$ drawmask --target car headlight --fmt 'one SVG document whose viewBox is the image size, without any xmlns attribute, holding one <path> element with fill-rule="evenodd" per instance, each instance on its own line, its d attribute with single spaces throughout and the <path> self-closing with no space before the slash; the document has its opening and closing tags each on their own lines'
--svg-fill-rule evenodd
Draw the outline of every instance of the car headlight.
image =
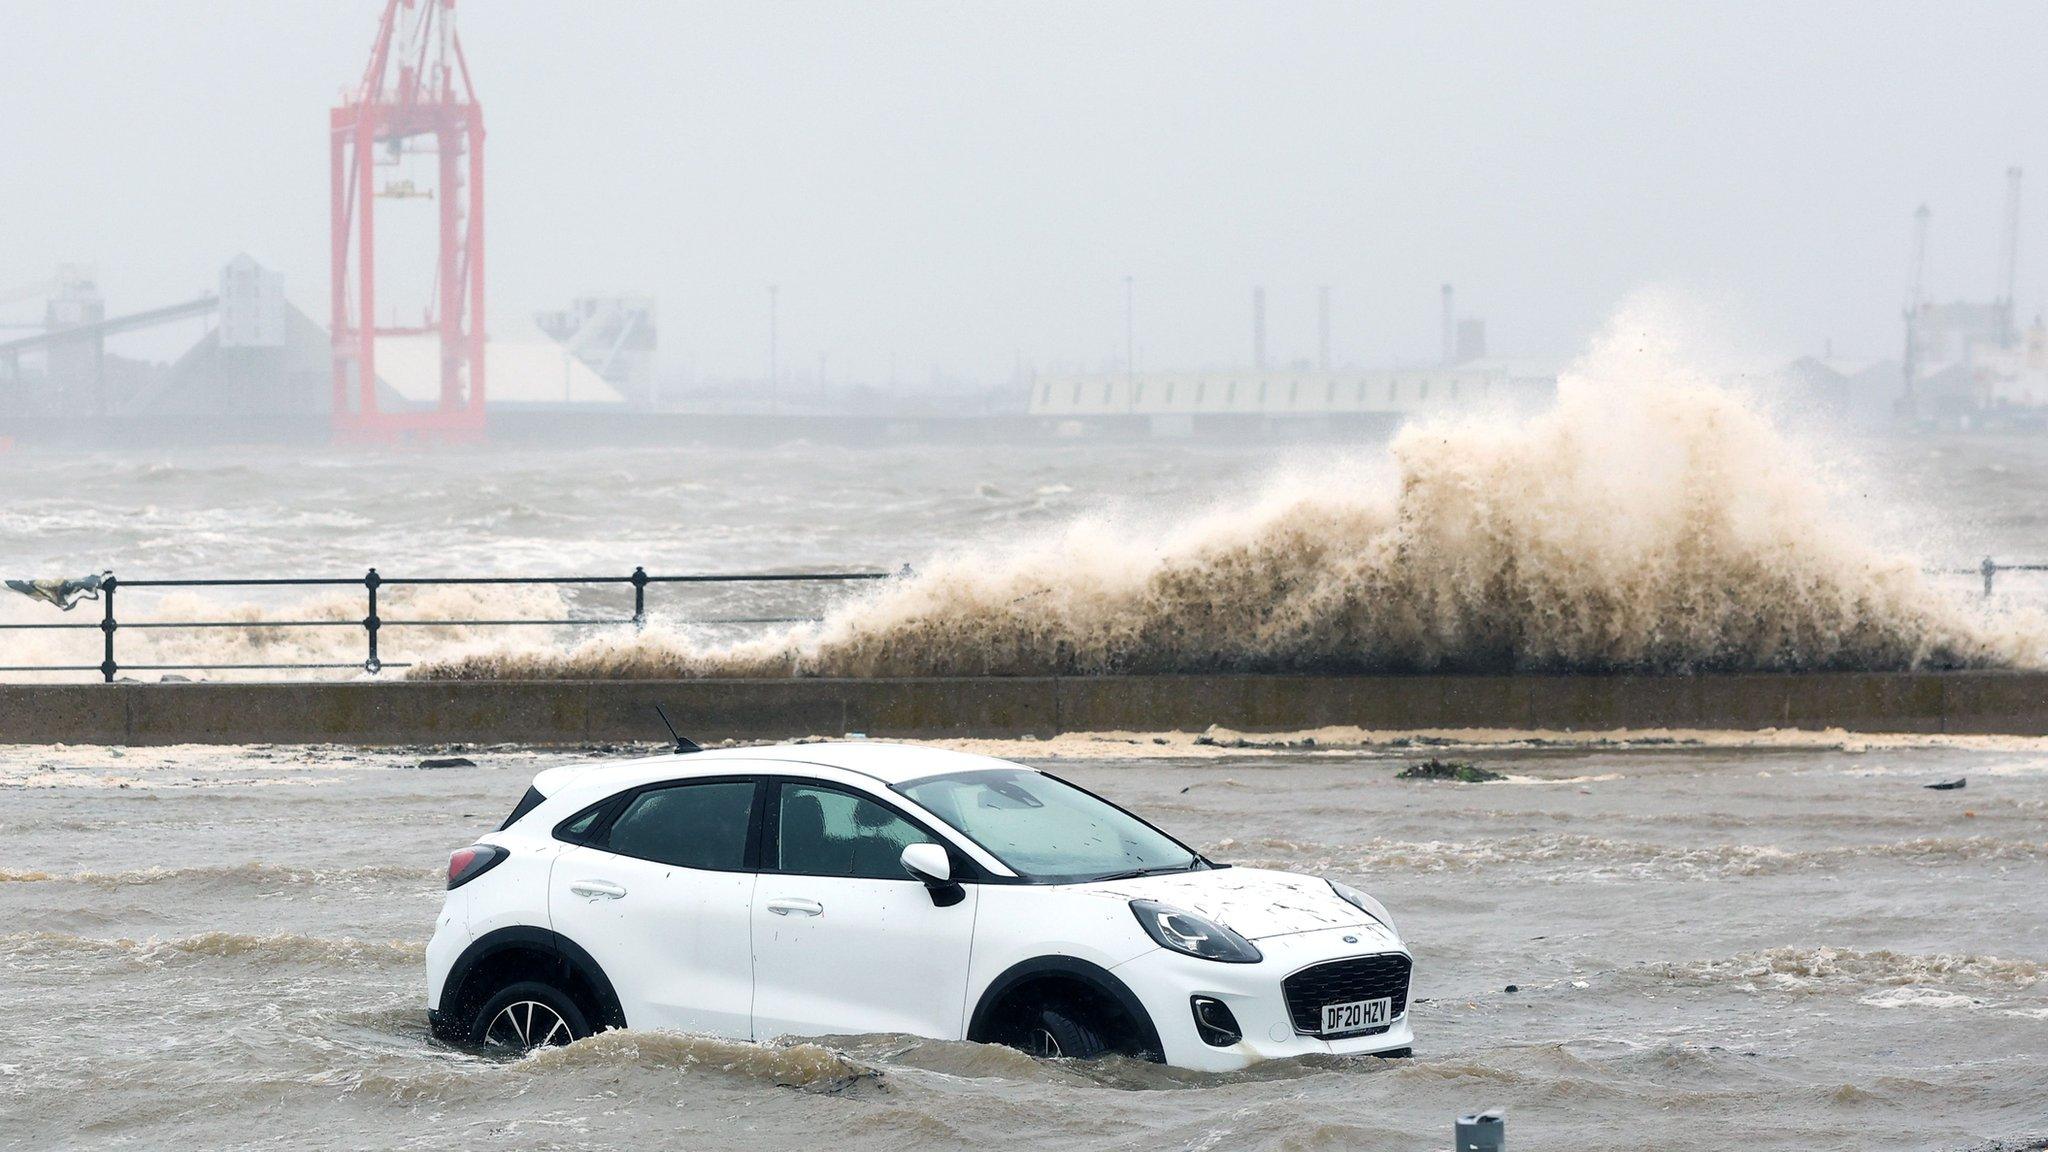
<svg viewBox="0 0 2048 1152">
<path fill-rule="evenodd" d="M 1398 938 L 1399 932 L 1393 919 L 1382 903 L 1370 895 L 1344 884 L 1332 880 L 1327 881 L 1335 894 L 1383 925 L 1386 929 Z"/>
<path fill-rule="evenodd" d="M 1262 960 L 1262 954 L 1251 942 L 1227 928 L 1201 916 L 1150 900 L 1132 900 L 1129 906 L 1145 930 L 1161 947 L 1199 958 L 1228 963 L 1256 963 Z"/>
</svg>

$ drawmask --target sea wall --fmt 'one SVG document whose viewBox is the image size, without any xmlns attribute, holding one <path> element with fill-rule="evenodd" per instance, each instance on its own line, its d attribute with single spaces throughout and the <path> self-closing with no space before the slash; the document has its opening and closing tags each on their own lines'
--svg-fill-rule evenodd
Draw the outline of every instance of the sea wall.
<svg viewBox="0 0 2048 1152">
<path fill-rule="evenodd" d="M 1371 729 L 1464 728 L 1586 730 L 1633 728 L 1755 729 L 1787 727 L 1897 733 L 2048 734 L 2048 672 L 1953 672 L 1670 676 L 1272 676 L 1248 675 L 622 681 L 239 683 L 0 685 L 0 744 L 324 743 L 385 744 L 464 742 L 557 745 L 661 738 L 653 704 L 661 703 L 686 733 L 699 740 L 780 738 L 860 732 L 876 737 L 1045 736 L 1074 731 L 1200 730 L 1213 724 L 1250 732 L 1350 725 Z"/>
</svg>

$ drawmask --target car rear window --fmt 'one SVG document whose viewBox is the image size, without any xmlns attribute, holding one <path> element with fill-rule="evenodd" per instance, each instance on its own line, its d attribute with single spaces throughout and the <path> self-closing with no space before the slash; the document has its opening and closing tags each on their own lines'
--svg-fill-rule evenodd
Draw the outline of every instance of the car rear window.
<svg viewBox="0 0 2048 1152">
<path fill-rule="evenodd" d="M 648 790 L 637 795 L 611 824 L 603 848 L 615 853 L 683 867 L 731 871 L 743 870 L 755 788 L 753 781 L 724 781 L 670 786 Z"/>
</svg>

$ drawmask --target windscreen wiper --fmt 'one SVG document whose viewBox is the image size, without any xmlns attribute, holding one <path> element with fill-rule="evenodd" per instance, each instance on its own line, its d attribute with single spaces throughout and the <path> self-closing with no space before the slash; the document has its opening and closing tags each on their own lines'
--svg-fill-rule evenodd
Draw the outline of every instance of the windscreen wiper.
<svg viewBox="0 0 2048 1152">
<path fill-rule="evenodd" d="M 1141 868 L 1094 877 L 1090 882 L 1102 882 L 1181 872 L 1193 870 L 1193 864 L 1185 865 L 1165 866 Z"/>
</svg>

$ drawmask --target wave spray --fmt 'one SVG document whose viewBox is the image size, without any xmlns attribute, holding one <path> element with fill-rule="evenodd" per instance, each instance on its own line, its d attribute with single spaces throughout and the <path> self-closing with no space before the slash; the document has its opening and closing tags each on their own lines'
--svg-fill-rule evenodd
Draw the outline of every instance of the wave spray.
<svg viewBox="0 0 2048 1152">
<path fill-rule="evenodd" d="M 944 554 L 838 608 L 820 623 L 734 646 L 698 646 L 682 631 L 594 641 L 563 654 L 486 650 L 414 671 L 423 677 L 922 676 L 1264 671 L 1683 672 L 1997 666 L 2018 661 L 2019 639 L 1925 577 L 1916 558 L 1879 548 L 1844 515 L 1822 468 L 1756 406 L 1691 363 L 1659 334 L 1662 310 L 1649 300 L 1626 307 L 1560 381 L 1555 405 L 1536 416 L 1473 416 L 1413 423 L 1391 441 L 1388 465 L 1335 468 L 1276 481 L 1257 499 L 1149 530 L 1108 518 L 1081 520 L 1035 540 Z"/>
</svg>

